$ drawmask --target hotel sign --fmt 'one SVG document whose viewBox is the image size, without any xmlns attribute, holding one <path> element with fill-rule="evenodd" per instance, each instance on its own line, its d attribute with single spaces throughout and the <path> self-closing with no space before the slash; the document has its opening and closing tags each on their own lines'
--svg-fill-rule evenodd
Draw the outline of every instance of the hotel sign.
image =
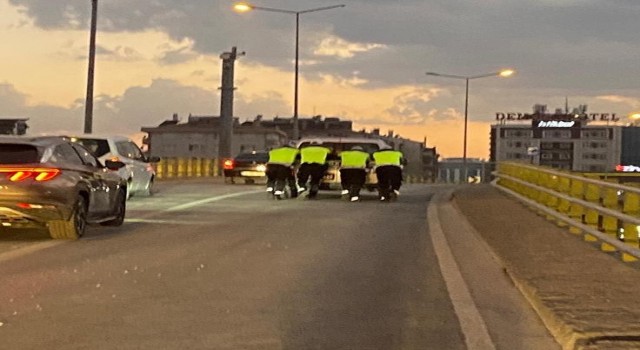
<svg viewBox="0 0 640 350">
<path fill-rule="evenodd" d="M 556 121 L 585 120 L 583 121 L 618 121 L 620 120 L 615 113 L 587 113 L 578 115 L 574 114 L 538 114 L 503 112 L 496 112 L 496 120 L 501 121 L 533 120 Z"/>
<path fill-rule="evenodd" d="M 533 121 L 534 125 L 538 127 L 539 128 L 570 128 L 575 126 L 576 125 L 576 121 L 562 121 L 554 120 L 548 121 L 541 120 L 537 121 Z"/>
</svg>

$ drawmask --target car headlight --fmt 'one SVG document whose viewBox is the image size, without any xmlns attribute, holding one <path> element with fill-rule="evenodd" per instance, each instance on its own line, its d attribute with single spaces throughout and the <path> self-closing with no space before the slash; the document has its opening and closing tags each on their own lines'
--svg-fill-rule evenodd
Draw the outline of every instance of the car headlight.
<svg viewBox="0 0 640 350">
<path fill-rule="evenodd" d="M 256 168 L 257 171 L 262 171 L 262 172 L 266 171 L 266 165 L 261 165 L 263 164 L 259 165 Z"/>
</svg>

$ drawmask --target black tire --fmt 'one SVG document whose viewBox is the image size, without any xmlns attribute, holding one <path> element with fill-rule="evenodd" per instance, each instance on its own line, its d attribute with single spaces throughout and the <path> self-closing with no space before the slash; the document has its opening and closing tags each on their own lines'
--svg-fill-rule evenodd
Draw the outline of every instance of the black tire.
<svg viewBox="0 0 640 350">
<path fill-rule="evenodd" d="M 125 217 L 126 213 L 126 194 L 121 190 L 118 195 L 116 207 L 114 209 L 115 218 L 111 220 L 100 223 L 100 225 L 105 226 L 121 226 L 124 222 Z"/>
<path fill-rule="evenodd" d="M 154 183 L 154 178 L 152 177 L 149 182 L 147 187 L 141 192 L 142 195 L 148 197 L 153 195 Z"/>
<path fill-rule="evenodd" d="M 87 225 L 87 204 L 85 199 L 83 196 L 79 196 L 74 206 L 74 209 L 69 220 L 53 220 L 47 223 L 48 228 L 51 239 L 65 239 L 76 240 L 81 237 L 85 233 Z"/>
</svg>

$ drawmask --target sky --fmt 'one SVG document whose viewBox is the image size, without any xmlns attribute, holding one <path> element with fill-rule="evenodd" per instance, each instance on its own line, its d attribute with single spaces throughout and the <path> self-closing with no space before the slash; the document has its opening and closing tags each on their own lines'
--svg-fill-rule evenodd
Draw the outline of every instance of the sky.
<svg viewBox="0 0 640 350">
<path fill-rule="evenodd" d="M 471 76 L 496 72 L 508 67 L 517 72 L 509 79 L 495 76 L 470 80 L 468 112 L 468 157 L 488 158 L 490 125 L 494 123 L 496 112 L 531 112 L 534 104 L 545 104 L 550 111 L 568 106 L 588 105 L 588 113 L 616 113 L 624 124 L 628 115 L 640 112 L 640 35 L 640 1 L 634 0 L 270 0 L 254 0 L 252 5 L 297 11 L 341 4 L 346 7 L 300 15 L 300 75 L 299 116 L 319 115 L 353 121 L 356 130 L 380 128 L 383 133 L 393 130 L 398 135 L 435 146 L 442 158 L 461 156 L 463 147 L 465 80 L 427 76 L 426 72 Z M 155 126 L 177 113 L 183 121 L 190 115 L 219 115 L 221 62 L 220 55 L 234 47 L 247 53 L 236 60 L 234 115 L 244 122 L 259 114 L 268 119 L 293 115 L 295 15 L 255 10 L 244 14 L 233 12 L 233 0 L 99 0 L 93 132 L 133 135 L 143 127 Z M 0 117 L 29 117 L 30 133 L 82 132 L 87 79 L 90 0 L 0 0 L 0 107 Z"/>
</svg>

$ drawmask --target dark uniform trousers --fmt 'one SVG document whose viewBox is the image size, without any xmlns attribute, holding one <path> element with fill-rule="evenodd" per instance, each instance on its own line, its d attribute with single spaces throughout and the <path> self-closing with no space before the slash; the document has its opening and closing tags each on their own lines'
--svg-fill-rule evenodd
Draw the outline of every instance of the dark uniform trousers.
<svg viewBox="0 0 640 350">
<path fill-rule="evenodd" d="M 366 179 L 366 169 L 350 168 L 340 170 L 342 188 L 345 190 L 349 190 L 349 196 L 352 197 L 359 196 L 360 190 L 364 186 Z"/>
<path fill-rule="evenodd" d="M 283 191 L 286 183 L 288 183 L 291 193 L 292 197 L 297 197 L 297 191 L 295 179 L 294 174 L 292 167 L 280 164 L 267 164 L 266 168 L 267 182 L 267 187 L 274 188 L 275 191 Z"/>
<path fill-rule="evenodd" d="M 376 168 L 376 173 L 378 181 L 378 185 L 380 196 L 387 198 L 389 198 L 390 192 L 394 190 L 399 190 L 401 186 L 402 180 L 402 170 L 399 166 L 391 165 L 384 165 Z"/>
<path fill-rule="evenodd" d="M 298 186 L 306 188 L 308 182 L 310 177 L 310 183 L 309 196 L 314 197 L 317 195 L 319 188 L 320 183 L 325 173 L 328 168 L 328 164 L 308 163 L 304 163 L 299 166 L 297 177 L 298 177 Z"/>
</svg>

